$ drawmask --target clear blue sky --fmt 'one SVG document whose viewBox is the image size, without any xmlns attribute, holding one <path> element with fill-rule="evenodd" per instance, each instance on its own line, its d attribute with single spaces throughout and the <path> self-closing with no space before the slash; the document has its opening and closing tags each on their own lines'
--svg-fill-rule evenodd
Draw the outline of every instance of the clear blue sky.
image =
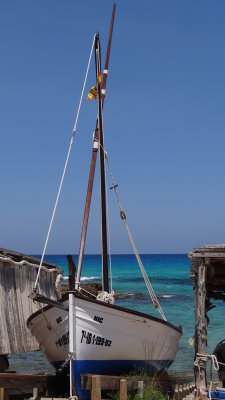
<svg viewBox="0 0 225 400">
<path fill-rule="evenodd" d="M 110 68 L 104 114 L 105 144 L 124 208 L 139 251 L 146 253 L 185 253 L 193 247 L 211 243 L 225 242 L 225 133 L 225 2 L 221 0 L 154 0 L 118 0 L 110 63 Z M 73 127 L 94 32 L 99 29 L 102 46 L 102 57 L 104 61 L 113 1 L 73 0 L 7 0 L 0 3 L 0 123 L 1 145 L 0 170 L 1 186 L 0 209 L 0 246 L 34 254 L 41 253 L 44 243 Z M 83 211 L 91 155 L 92 137 L 96 116 L 96 103 L 85 100 L 82 107 L 77 133 L 47 253 L 78 253 Z M 111 190 L 109 194 L 112 253 L 128 253 L 132 251 Z M 87 253 L 99 253 L 99 177 L 97 173 L 86 248 Z M 92 63 L 87 89 L 94 83 L 94 63 Z"/>
</svg>

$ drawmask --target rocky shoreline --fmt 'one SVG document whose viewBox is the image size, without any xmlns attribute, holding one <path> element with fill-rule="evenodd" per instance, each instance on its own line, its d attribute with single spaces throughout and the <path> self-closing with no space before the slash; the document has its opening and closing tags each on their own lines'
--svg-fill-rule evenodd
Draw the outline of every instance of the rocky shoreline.
<svg viewBox="0 0 225 400">
<path fill-rule="evenodd" d="M 92 295 L 97 296 L 100 291 L 101 293 L 102 287 L 102 285 L 98 283 L 85 283 L 87 284 L 82 284 L 80 285 L 84 292 L 90 293 Z M 117 299 L 135 298 L 140 299 L 148 299 L 149 297 L 150 296 L 140 293 L 134 294 L 130 293 L 126 293 L 116 292 L 118 293 L 114 293 L 114 298 Z M 61 290 L 62 294 L 68 293 L 69 289 L 68 285 L 62 285 Z M 158 298 L 164 297 L 162 296 L 158 296 Z"/>
</svg>

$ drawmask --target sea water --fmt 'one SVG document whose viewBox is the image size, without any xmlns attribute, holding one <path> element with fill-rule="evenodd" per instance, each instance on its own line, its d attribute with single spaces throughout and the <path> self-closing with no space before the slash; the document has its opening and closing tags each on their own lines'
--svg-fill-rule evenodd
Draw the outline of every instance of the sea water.
<svg viewBox="0 0 225 400">
<path fill-rule="evenodd" d="M 183 334 L 179 345 L 179 349 L 176 358 L 169 371 L 172 373 L 191 373 L 193 370 L 193 364 L 194 350 L 187 341 L 194 335 L 195 316 L 194 311 L 194 297 L 192 283 L 190 279 L 190 261 L 186 255 L 149 255 L 145 254 L 141 256 L 143 264 L 168 321 L 176 326 L 181 325 L 183 330 Z M 117 305 L 150 314 L 161 318 L 157 310 L 153 307 L 139 267 L 135 255 L 112 255 L 111 259 L 112 269 L 112 283 L 114 292 L 119 293 L 127 293 L 131 296 L 115 300 Z M 40 352 L 23 354 L 10 356 L 10 367 L 15 368 L 17 372 L 31 372 L 30 367 L 33 372 L 45 371 L 52 372 L 51 366 L 45 360 Z M 221 323 L 221 317 L 223 314 L 225 305 L 220 301 L 213 301 L 217 306 L 208 313 L 210 320 L 208 334 L 208 342 L 207 353 L 211 354 L 217 343 L 225 338 L 224 322 Z M 101 283 L 101 255 L 84 255 L 81 281 L 84 283 L 92 282 Z M 44 260 L 58 264 L 63 270 L 66 277 L 68 273 L 67 259 L 65 255 L 47 255 Z M 29 362 L 32 357 L 32 368 Z M 77 265 L 77 255 L 74 259 Z"/>
</svg>

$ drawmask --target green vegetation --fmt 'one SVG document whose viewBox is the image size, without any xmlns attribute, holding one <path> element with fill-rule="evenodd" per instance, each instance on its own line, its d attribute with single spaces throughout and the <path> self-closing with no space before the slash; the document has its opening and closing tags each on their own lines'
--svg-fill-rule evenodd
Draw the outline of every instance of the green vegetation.
<svg viewBox="0 0 225 400">
<path fill-rule="evenodd" d="M 143 390 L 128 391 L 127 396 L 127 400 L 166 400 L 167 397 L 161 392 L 161 389 L 159 381 L 159 377 L 156 375 L 151 376 L 144 370 L 138 371 L 136 370 L 132 372 L 123 377 L 125 378 L 129 376 L 130 377 L 136 377 L 138 381 L 144 381 L 144 386 Z M 113 400 L 119 400 L 119 391 L 117 390 L 118 391 L 113 391 L 109 393 L 108 392 L 109 397 Z M 123 378 L 121 375 L 121 379 Z"/>
</svg>

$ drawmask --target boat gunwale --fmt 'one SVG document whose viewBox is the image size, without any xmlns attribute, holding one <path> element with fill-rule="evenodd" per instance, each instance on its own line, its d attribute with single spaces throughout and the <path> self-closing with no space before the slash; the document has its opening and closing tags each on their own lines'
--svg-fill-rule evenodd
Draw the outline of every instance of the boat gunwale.
<svg viewBox="0 0 225 400">
<path fill-rule="evenodd" d="M 182 327 L 178 327 L 174 325 L 167 321 L 161 319 L 157 317 L 153 316 L 134 310 L 133 310 L 113 304 L 103 302 L 96 299 L 93 299 L 85 296 L 76 291 L 70 291 L 60 299 L 59 298 L 58 302 L 61 303 L 69 298 L 69 294 L 73 294 L 76 297 L 80 299 L 104 306 L 121 311 L 125 313 L 129 313 L 138 316 L 161 323 L 168 326 L 173 329 L 180 333 L 182 336 Z M 50 305 L 48 305 L 30 315 L 26 322 L 27 327 L 29 328 L 28 326 L 31 320 L 44 311 L 57 306 Z M 65 311 L 67 311 L 68 312 L 69 311 L 65 309 Z"/>
</svg>

